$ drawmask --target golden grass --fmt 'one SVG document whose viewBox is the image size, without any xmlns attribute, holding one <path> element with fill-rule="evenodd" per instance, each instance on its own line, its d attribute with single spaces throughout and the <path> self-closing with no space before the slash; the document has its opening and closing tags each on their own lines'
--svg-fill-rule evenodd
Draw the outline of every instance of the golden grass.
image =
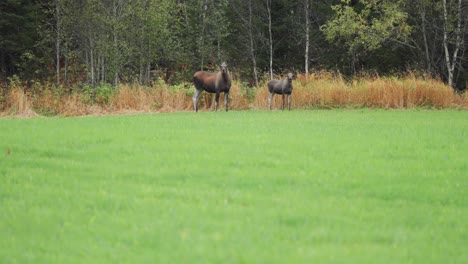
<svg viewBox="0 0 468 264">
<path fill-rule="evenodd" d="M 292 108 L 358 108 L 362 107 L 373 108 L 399 109 L 425 107 L 438 109 L 447 108 L 467 108 L 468 100 L 467 102 L 468 94 L 458 95 L 449 87 L 439 80 L 430 78 L 418 78 L 411 74 L 403 77 L 395 78 L 368 77 L 360 79 L 357 78 L 347 82 L 339 75 L 334 75 L 327 72 L 326 73 L 312 74 L 308 76 L 300 75 L 293 81 Z M 268 105 L 267 101 L 268 93 L 265 83 L 265 88 L 258 89 L 254 101 L 254 109 L 267 109 Z M 274 100 L 273 107 L 277 109 L 281 109 L 281 96 L 276 95 Z"/>
<path fill-rule="evenodd" d="M 327 108 L 382 108 L 386 109 L 427 108 L 441 109 L 446 108 L 468 109 L 468 92 L 461 95 L 454 93 L 452 89 L 439 80 L 425 77 L 416 77 L 413 73 L 402 77 L 374 77 L 356 78 L 346 82 L 339 74 L 326 72 L 307 75 L 299 74 L 293 82 L 292 109 Z M 35 87 L 27 92 L 23 86 L 16 84 L 3 90 L 9 91 L 3 97 L 0 115 L 7 116 L 23 116 L 50 115 L 73 116 L 135 112 L 158 112 L 193 111 L 192 97 L 193 93 L 193 87 L 189 82 L 178 86 L 170 86 L 161 81 L 157 85 L 151 87 L 135 85 L 122 85 L 108 93 L 106 98 L 102 96 L 93 99 L 83 91 L 65 92 L 43 86 Z M 268 94 L 266 82 L 261 83 L 260 88 L 247 88 L 242 86 L 241 82 L 234 80 L 230 91 L 229 110 L 259 109 L 264 110 L 268 109 Z M 212 111 L 214 106 L 214 94 L 203 93 L 199 101 L 199 111 Z M 281 96 L 275 95 L 273 105 L 273 109 L 281 109 Z M 224 98 L 221 94 L 218 112 L 224 110 Z"/>
<path fill-rule="evenodd" d="M 30 99 L 25 92 L 21 87 L 14 86 L 9 92 L 6 96 L 5 106 L 0 108 L 0 109 L 4 109 L 4 112 L 0 114 L 1 115 L 6 115 L 18 117 L 33 117 L 38 115 L 33 111 L 32 103 Z"/>
<path fill-rule="evenodd" d="M 131 110 L 140 111 L 144 111 L 149 112 L 153 110 L 154 100 L 152 95 L 144 89 L 140 88 L 134 88 L 127 86 L 121 86 L 118 90 L 110 99 L 110 103 L 109 108 L 115 111 Z"/>
</svg>

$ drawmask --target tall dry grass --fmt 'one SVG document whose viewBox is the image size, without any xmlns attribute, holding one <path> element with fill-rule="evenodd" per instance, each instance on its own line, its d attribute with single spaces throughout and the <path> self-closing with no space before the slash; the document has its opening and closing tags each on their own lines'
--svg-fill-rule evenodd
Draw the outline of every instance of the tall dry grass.
<svg viewBox="0 0 468 264">
<path fill-rule="evenodd" d="M 418 77 L 414 74 L 410 74 L 400 77 L 373 77 L 357 78 L 347 81 L 338 74 L 329 72 L 321 72 L 308 75 L 298 74 L 293 82 L 292 107 L 297 109 L 318 108 L 395 108 L 399 109 L 408 108 L 461 108 L 468 109 L 468 92 L 461 95 L 454 93 L 452 89 L 439 80 L 426 77 Z M 185 83 L 175 86 L 171 86 L 159 81 L 155 86 L 122 85 L 117 88 L 107 87 L 100 92 L 99 87 L 94 89 L 94 97 L 89 90 L 77 89 L 70 91 L 64 91 L 43 85 L 30 88 L 17 83 L 1 90 L 9 91 L 0 98 L 0 115 L 17 116 L 55 115 L 66 116 L 94 115 L 135 112 L 158 112 L 193 111 L 193 105 L 192 98 L 194 89 L 192 83 Z M 257 109 L 264 110 L 268 109 L 268 94 L 266 82 L 261 83 L 259 88 L 246 88 L 239 80 L 234 80 L 230 92 L 229 109 L 234 110 Z M 214 94 L 203 93 L 199 103 L 199 111 L 212 111 L 214 106 Z M 274 109 L 281 109 L 281 96 L 276 95 L 273 104 Z M 223 95 L 220 99 L 219 111 L 224 110 Z"/>
<path fill-rule="evenodd" d="M 350 81 L 346 81 L 340 75 L 327 72 L 322 73 L 317 73 L 306 76 L 301 74 L 293 81 L 292 108 L 360 108 L 364 107 L 373 108 L 398 109 L 423 107 L 440 109 L 452 107 L 455 108 L 468 108 L 467 94 L 459 95 L 438 79 L 417 77 L 412 73 L 402 77 L 375 77 L 357 78 Z M 256 93 L 253 107 L 256 109 L 267 109 L 268 105 L 268 92 L 265 83 L 263 88 L 258 89 Z M 273 107 L 279 109 L 282 103 L 281 96 L 276 95 L 273 103 Z"/>
<path fill-rule="evenodd" d="M 33 111 L 32 102 L 28 96 L 25 92 L 21 87 L 13 87 L 6 96 L 6 99 L 4 103 L 4 107 L 1 107 L 0 109 L 3 109 L 3 113 L 0 113 L 0 115 L 6 115 L 22 117 L 33 117 L 38 115 Z"/>
<path fill-rule="evenodd" d="M 130 86 L 126 85 L 120 86 L 117 91 L 110 100 L 109 111 L 119 111 L 132 110 L 148 112 L 155 111 L 165 112 L 184 111 L 193 111 L 193 103 L 192 98 L 194 89 L 191 84 L 183 84 L 175 88 L 164 84 L 155 87 Z M 229 109 L 241 110 L 249 108 L 247 95 L 238 82 L 234 82 L 230 90 Z M 203 93 L 198 103 L 200 111 L 211 111 L 214 107 L 214 94 Z M 219 105 L 219 110 L 224 109 L 224 98 L 221 94 Z"/>
</svg>

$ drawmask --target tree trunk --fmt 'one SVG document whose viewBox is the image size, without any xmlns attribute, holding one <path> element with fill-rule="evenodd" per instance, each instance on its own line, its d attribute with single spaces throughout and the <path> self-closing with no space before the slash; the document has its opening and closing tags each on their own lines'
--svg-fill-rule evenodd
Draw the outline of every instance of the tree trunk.
<svg viewBox="0 0 468 264">
<path fill-rule="evenodd" d="M 56 32 L 57 30 L 56 39 L 56 81 L 58 87 L 60 84 L 60 37 L 61 33 L 60 20 L 60 9 L 59 0 L 57 0 L 55 1 L 56 7 Z"/>
<path fill-rule="evenodd" d="M 150 77 L 151 77 L 150 75 L 150 71 L 151 63 L 148 61 L 146 69 L 146 84 L 148 84 L 149 86 L 150 82 Z"/>
<path fill-rule="evenodd" d="M 88 83 L 90 81 L 89 76 L 90 63 L 89 62 L 89 49 L 85 48 L 84 50 L 85 56 L 86 70 L 87 68 L 88 72 L 86 75 L 86 79 Z"/>
<path fill-rule="evenodd" d="M 217 51 L 218 63 L 220 64 L 222 63 L 221 58 L 221 51 L 220 44 L 220 40 L 218 37 L 217 42 Z"/>
<path fill-rule="evenodd" d="M 139 84 L 142 85 L 143 83 L 144 72 L 143 59 L 144 58 L 140 57 L 139 73 Z"/>
<path fill-rule="evenodd" d="M 200 48 L 201 62 L 200 69 L 203 70 L 204 62 L 204 52 L 205 46 L 204 48 L 205 34 L 206 20 L 207 4 L 207 0 L 204 0 L 203 3 L 202 10 L 202 31 L 200 37 Z"/>
<path fill-rule="evenodd" d="M 252 16 L 253 18 L 252 9 L 252 0 L 249 0 L 249 7 L 248 5 L 249 10 L 249 14 L 248 27 L 249 31 L 250 49 L 250 56 L 252 61 L 253 67 L 253 71 L 255 83 L 255 86 L 258 87 L 258 77 L 256 59 L 255 50 L 254 46 L 253 31 Z"/>
<path fill-rule="evenodd" d="M 242 36 L 246 35 L 247 37 L 246 39 L 242 39 L 242 43 L 246 45 L 243 47 L 245 47 L 248 58 L 252 63 L 252 70 L 255 83 L 255 86 L 258 87 L 258 73 L 256 56 L 255 45 L 254 25 L 253 20 L 253 13 L 254 13 L 252 4 L 252 0 L 244 1 L 246 0 L 238 0 L 236 1 L 232 1 L 231 4 L 232 10 L 236 12 L 239 18 L 242 22 L 242 26 L 246 31 Z"/>
<path fill-rule="evenodd" d="M 453 52 L 452 58 L 450 58 L 448 35 L 448 23 L 447 0 L 443 0 L 443 14 L 444 18 L 443 39 L 444 51 L 447 70 L 448 80 L 448 85 L 455 89 L 454 80 L 454 73 L 458 58 L 458 53 L 462 43 L 461 32 L 461 1 L 463 0 L 458 0 L 457 13 L 457 26 L 455 31 L 456 37 L 455 49 Z"/>
<path fill-rule="evenodd" d="M 101 62 L 102 56 L 98 55 L 97 57 L 96 70 L 96 81 L 98 82 L 102 81 L 101 76 L 101 68 L 102 60 Z"/>
<path fill-rule="evenodd" d="M 306 38 L 305 51 L 305 70 L 306 78 L 308 77 L 309 69 L 309 64 L 308 66 L 309 58 L 309 44 L 310 46 L 309 39 L 309 33 L 310 29 L 309 20 L 309 0 L 305 0 L 305 7 L 304 5 L 305 11 L 305 19 L 306 23 L 305 27 L 306 31 L 305 34 Z"/>
<path fill-rule="evenodd" d="M 423 38 L 425 50 L 426 69 L 427 73 L 431 74 L 432 73 L 431 66 L 431 62 L 430 58 L 429 47 L 427 38 L 426 27 L 426 12 L 424 4 L 420 1 L 420 5 L 419 9 L 421 17 L 421 27 Z"/>
<path fill-rule="evenodd" d="M 106 76 L 105 67 L 106 57 L 102 56 L 101 61 L 101 65 L 102 63 L 101 68 L 102 66 L 101 71 L 101 80 L 104 82 L 106 82 Z"/>
<path fill-rule="evenodd" d="M 271 8 L 271 0 L 267 0 L 267 13 L 268 19 L 269 37 L 269 41 L 270 57 L 269 66 L 270 76 L 270 80 L 274 79 L 273 78 L 273 68 L 272 70 L 273 62 L 273 48 L 272 31 L 272 27 Z"/>
<path fill-rule="evenodd" d="M 64 55 L 65 53 L 64 60 L 64 83 L 67 84 L 68 78 L 67 80 L 68 64 L 68 49 L 65 49 Z"/>
<path fill-rule="evenodd" d="M 93 88 L 95 85 L 95 73 L 94 56 L 93 44 L 91 44 L 90 54 L 90 58 L 91 74 L 91 84 Z"/>
<path fill-rule="evenodd" d="M 115 71 L 114 76 L 114 87 L 117 87 L 118 81 L 119 69 L 120 65 L 119 65 L 117 52 L 118 50 L 118 39 L 116 26 L 117 22 L 117 5 L 114 1 L 113 4 L 113 13 L 115 21 L 113 22 L 115 23 L 113 26 L 113 34 L 114 48 L 116 52 L 114 60 Z"/>
</svg>

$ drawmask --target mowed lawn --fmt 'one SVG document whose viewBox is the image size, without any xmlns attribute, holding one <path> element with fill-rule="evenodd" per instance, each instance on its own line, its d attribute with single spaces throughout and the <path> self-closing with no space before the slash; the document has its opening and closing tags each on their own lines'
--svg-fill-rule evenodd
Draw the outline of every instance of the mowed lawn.
<svg viewBox="0 0 468 264">
<path fill-rule="evenodd" d="M 365 110 L 262 111 L 174 113 L 93 117 L 63 118 L 0 119 L 0 263 L 446 263 L 468 263 L 468 112 L 452 110 L 431 111 L 425 110 L 385 111 Z"/>
</svg>

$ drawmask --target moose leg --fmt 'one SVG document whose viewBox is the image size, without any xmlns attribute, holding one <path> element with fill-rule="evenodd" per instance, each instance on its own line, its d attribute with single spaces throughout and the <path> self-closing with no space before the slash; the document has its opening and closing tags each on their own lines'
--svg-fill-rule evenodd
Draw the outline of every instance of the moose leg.
<svg viewBox="0 0 468 264">
<path fill-rule="evenodd" d="M 220 93 L 218 91 L 215 96 L 215 111 L 217 111 L 219 102 Z"/>
<path fill-rule="evenodd" d="M 194 110 L 196 112 L 198 112 L 197 102 L 198 102 L 200 95 L 201 97 L 202 90 L 195 89 L 195 90 L 192 100 L 193 98 Z"/>
<path fill-rule="evenodd" d="M 228 111 L 228 98 L 229 94 L 230 93 L 226 92 L 224 94 L 224 101 L 226 112 Z"/>
<path fill-rule="evenodd" d="M 290 111 L 291 96 L 290 94 L 287 95 L 288 105 L 288 110 Z"/>
<path fill-rule="evenodd" d="M 275 93 L 270 93 L 269 96 L 268 100 L 269 110 L 271 110 L 271 106 L 274 94 Z"/>
<path fill-rule="evenodd" d="M 284 111 L 285 100 L 285 96 L 283 93 L 282 95 L 282 110 Z"/>
</svg>

